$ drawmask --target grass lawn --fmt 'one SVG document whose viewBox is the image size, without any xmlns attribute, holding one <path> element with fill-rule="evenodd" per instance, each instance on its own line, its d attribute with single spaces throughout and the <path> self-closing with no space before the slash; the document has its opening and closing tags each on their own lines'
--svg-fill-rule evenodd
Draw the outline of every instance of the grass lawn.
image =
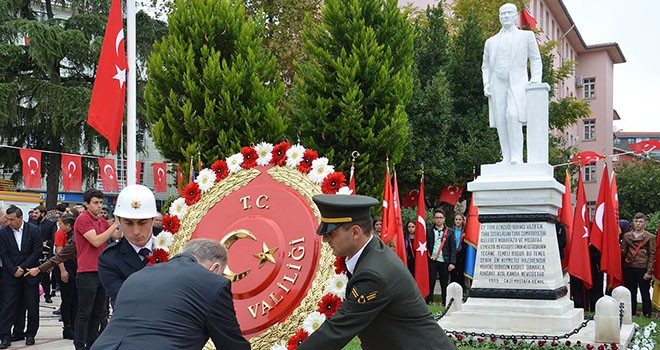
<svg viewBox="0 0 660 350">
<path fill-rule="evenodd" d="M 649 324 L 650 322 L 655 321 L 657 324 L 660 320 L 660 319 L 656 318 L 633 317 L 633 323 L 637 324 L 642 328 Z M 348 344 L 342 350 L 361 350 L 359 339 L 356 337 Z M 441 313 L 444 309 L 444 307 L 432 305 L 428 307 L 433 314 Z M 655 336 L 656 349 L 660 349 L 660 331 L 658 331 Z M 477 349 L 479 348 L 462 346 L 457 348 L 464 350 Z M 486 347 L 482 347 L 478 349 L 483 349 Z"/>
</svg>

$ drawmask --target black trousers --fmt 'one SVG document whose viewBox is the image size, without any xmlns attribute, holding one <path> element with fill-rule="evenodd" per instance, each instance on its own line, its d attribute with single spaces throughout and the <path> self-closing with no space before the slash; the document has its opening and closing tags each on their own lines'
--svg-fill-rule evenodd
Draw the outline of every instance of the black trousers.
<svg viewBox="0 0 660 350">
<path fill-rule="evenodd" d="M 426 298 L 426 302 L 429 303 L 433 300 L 433 291 L 435 287 L 436 281 L 439 278 L 441 289 L 443 305 L 446 305 L 447 299 L 446 301 L 447 287 L 449 282 L 449 278 L 448 263 L 444 262 L 440 262 L 435 260 L 429 260 L 429 284 L 430 294 Z"/>
<path fill-rule="evenodd" d="M 67 284 L 60 280 L 59 283 L 60 284 L 61 304 L 60 308 L 63 324 L 65 327 L 69 326 L 73 327 L 76 318 L 78 307 L 78 303 L 76 283 L 76 273 L 75 268 L 71 269 L 67 268 L 67 272 L 69 273 L 69 279 Z"/>
<path fill-rule="evenodd" d="M 78 296 L 78 311 L 74 328 L 74 345 L 76 350 L 81 349 L 89 349 L 98 336 L 100 323 L 106 298 L 106 294 L 104 289 L 100 282 L 97 272 L 83 272 L 76 275 L 76 284 Z"/>
<path fill-rule="evenodd" d="M 643 315 L 649 317 L 652 310 L 650 292 L 650 286 L 651 280 L 645 280 L 643 277 L 647 269 L 641 268 L 630 267 L 623 265 L 623 272 L 624 286 L 630 291 L 631 297 L 631 307 L 633 317 L 637 311 L 637 294 L 638 286 L 640 291 L 642 300 L 642 309 Z"/>
<path fill-rule="evenodd" d="M 13 325 L 15 335 L 31 337 L 35 337 L 39 327 L 39 295 L 38 284 L 31 285 L 22 277 L 14 281 L 3 280 L 3 297 L 2 310 L 0 313 L 0 338 L 4 340 L 11 340 L 12 327 Z M 27 328 L 25 331 L 25 314 L 27 310 Z M 6 274 L 3 278 L 7 278 Z"/>
</svg>

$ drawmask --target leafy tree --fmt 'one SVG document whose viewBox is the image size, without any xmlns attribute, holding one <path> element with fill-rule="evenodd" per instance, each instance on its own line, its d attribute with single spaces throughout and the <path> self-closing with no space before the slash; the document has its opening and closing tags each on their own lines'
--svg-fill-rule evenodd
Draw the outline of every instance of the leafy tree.
<svg viewBox="0 0 660 350">
<path fill-rule="evenodd" d="M 449 33 L 446 22 L 442 4 L 440 2 L 437 6 L 427 7 L 424 13 L 419 15 L 415 21 L 416 34 L 414 44 L 415 65 L 417 68 L 420 85 L 424 87 L 431 82 L 438 71 L 447 64 L 447 49 L 449 45 Z"/>
<path fill-rule="evenodd" d="M 203 164 L 210 164 L 219 157 L 226 157 L 236 152 L 242 147 L 261 140 L 275 142 L 283 137 L 285 126 L 278 105 L 283 95 L 284 87 L 276 70 L 274 57 L 263 49 L 261 35 L 264 23 L 247 17 L 242 1 L 226 0 L 181 0 L 176 2 L 173 10 L 168 19 L 168 35 L 155 45 L 146 65 L 149 78 L 145 93 L 148 120 L 153 123 L 152 134 L 156 145 L 164 157 L 174 162 L 185 163 L 200 151 Z"/>
<path fill-rule="evenodd" d="M 65 0 L 60 3 L 70 7 L 73 16 L 67 19 L 55 19 L 50 1 L 46 1 L 47 20 L 38 21 L 29 1 L 11 0 L 2 3 L 0 10 L 0 142 L 14 146 L 52 151 L 58 153 L 43 153 L 41 171 L 46 174 L 47 190 L 47 205 L 50 209 L 56 204 L 61 169 L 59 152 L 78 153 L 93 153 L 98 149 L 107 153 L 107 142 L 86 124 L 90 96 L 109 9 L 109 0 L 97 0 L 71 3 Z M 20 163 L 18 152 L 2 152 L 0 163 L 12 166 Z M 95 165 L 92 160 L 84 159 L 88 176 L 97 172 L 89 170 Z M 29 38 L 29 45 L 20 45 L 24 36 Z M 154 40 L 141 35 L 140 39 L 144 41 Z M 15 172 L 14 179 L 20 178 L 20 172 Z M 143 115 L 138 114 L 138 119 L 144 121 Z M 142 121 L 140 131 L 146 126 Z"/>
<path fill-rule="evenodd" d="M 380 197 L 386 157 L 396 164 L 402 159 L 408 137 L 409 128 L 405 108 L 412 94 L 413 30 L 404 13 L 400 12 L 396 0 L 327 0 L 322 11 L 322 24 L 309 23 L 303 33 L 304 52 L 306 57 L 301 60 L 295 86 L 292 91 L 292 118 L 291 135 L 299 134 L 306 145 L 329 157 L 338 170 L 348 171 L 350 167 L 351 152 L 355 150 L 363 154 L 356 161 L 358 192 Z"/>
<path fill-rule="evenodd" d="M 660 163 L 651 159 L 645 159 L 643 160 L 636 160 L 630 163 L 621 163 L 616 166 L 616 177 L 618 193 L 620 217 L 631 220 L 638 211 L 648 215 L 656 211 L 660 208 Z"/>
<path fill-rule="evenodd" d="M 481 26 L 483 37 L 487 38 L 493 35 L 499 31 L 501 27 L 498 16 L 500 7 L 506 3 L 514 3 L 519 11 L 526 6 L 527 1 L 523 0 L 456 0 L 451 8 L 454 15 L 452 19 L 453 28 L 458 28 L 461 22 L 464 22 L 470 14 L 477 16 L 477 19 Z"/>
</svg>

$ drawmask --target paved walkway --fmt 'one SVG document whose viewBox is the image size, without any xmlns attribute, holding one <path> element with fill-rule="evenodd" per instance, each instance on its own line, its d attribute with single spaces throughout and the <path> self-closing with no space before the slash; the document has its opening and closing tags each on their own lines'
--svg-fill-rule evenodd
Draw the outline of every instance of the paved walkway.
<svg viewBox="0 0 660 350">
<path fill-rule="evenodd" d="M 42 296 L 40 299 L 40 326 L 37 334 L 35 338 L 36 344 L 31 346 L 26 346 L 24 340 L 22 341 L 12 342 L 10 349 L 48 350 L 69 350 L 74 349 L 73 342 L 72 340 L 66 340 L 62 338 L 62 323 L 58 321 L 59 315 L 53 315 L 52 312 L 59 307 L 61 300 L 59 296 L 53 297 L 53 304 L 48 304 L 44 302 Z"/>
</svg>

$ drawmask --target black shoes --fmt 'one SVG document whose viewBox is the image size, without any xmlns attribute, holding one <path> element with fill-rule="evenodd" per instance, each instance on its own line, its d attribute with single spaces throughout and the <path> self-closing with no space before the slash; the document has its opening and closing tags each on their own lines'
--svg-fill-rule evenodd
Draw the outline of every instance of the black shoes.
<svg viewBox="0 0 660 350">
<path fill-rule="evenodd" d="M 25 343 L 26 346 L 33 345 L 35 344 L 35 340 L 34 337 L 27 337 Z"/>
<path fill-rule="evenodd" d="M 0 344 L 0 349 L 5 349 L 10 347 L 11 345 L 11 341 L 7 340 L 2 340 L 2 342 Z"/>
<path fill-rule="evenodd" d="M 74 339 L 74 335 L 73 328 L 72 326 L 64 326 L 63 329 L 63 339 L 68 339 L 72 340 Z"/>
<path fill-rule="evenodd" d="M 61 315 L 61 311 L 62 310 L 58 309 L 54 311 L 53 310 L 52 314 L 57 315 Z"/>
<path fill-rule="evenodd" d="M 53 303 L 53 302 L 52 298 L 48 295 L 44 295 L 45 302 L 51 304 L 49 303 Z"/>
<path fill-rule="evenodd" d="M 12 335 L 11 341 L 17 341 L 24 340 L 25 338 L 25 336 L 23 335 Z"/>
</svg>

